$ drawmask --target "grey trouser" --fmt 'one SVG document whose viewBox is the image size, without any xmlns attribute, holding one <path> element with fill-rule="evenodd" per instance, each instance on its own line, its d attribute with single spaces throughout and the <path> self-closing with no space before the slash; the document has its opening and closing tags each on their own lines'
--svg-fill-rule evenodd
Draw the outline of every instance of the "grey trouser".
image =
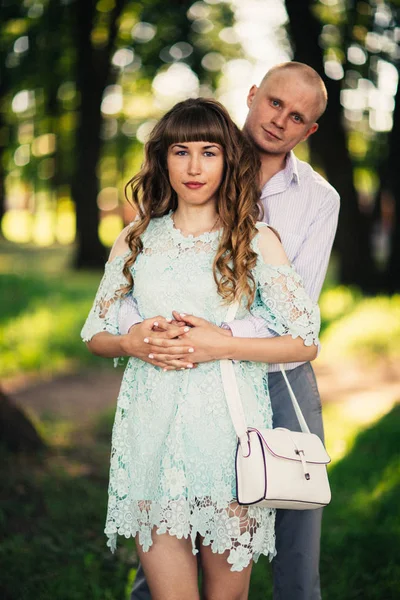
<svg viewBox="0 0 400 600">
<path fill-rule="evenodd" d="M 316 510 L 277 510 L 276 525 L 276 543 L 277 555 L 272 561 L 274 589 L 273 600 L 321 600 L 319 572 L 319 562 L 322 509 Z M 323 429 L 321 411 L 321 403 L 314 373 L 309 362 L 292 370 L 286 372 L 311 432 L 316 433 L 323 441 Z M 280 372 L 269 374 L 268 378 L 270 395 L 273 412 L 273 426 L 301 431 L 289 396 L 286 385 Z M 150 592 L 142 569 L 139 565 L 130 600 L 151 600 Z"/>
</svg>

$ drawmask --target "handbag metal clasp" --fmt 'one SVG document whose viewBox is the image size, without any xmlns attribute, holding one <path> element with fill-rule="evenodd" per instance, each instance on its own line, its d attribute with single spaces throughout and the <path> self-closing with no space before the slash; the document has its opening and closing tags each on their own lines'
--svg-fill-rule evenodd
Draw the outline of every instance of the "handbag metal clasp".
<svg viewBox="0 0 400 600">
<path fill-rule="evenodd" d="M 295 452 L 298 456 L 299 455 L 301 461 L 304 474 L 306 480 L 310 480 L 310 473 L 305 469 L 307 469 L 307 465 L 305 459 L 305 455 L 304 450 L 295 448 Z"/>
<path fill-rule="evenodd" d="M 251 453 L 250 438 L 249 432 L 247 429 L 246 433 L 247 439 L 247 454 L 244 454 L 244 448 L 242 444 L 242 441 L 239 437 L 239 445 L 241 445 L 243 458 L 247 458 L 249 457 Z"/>
</svg>

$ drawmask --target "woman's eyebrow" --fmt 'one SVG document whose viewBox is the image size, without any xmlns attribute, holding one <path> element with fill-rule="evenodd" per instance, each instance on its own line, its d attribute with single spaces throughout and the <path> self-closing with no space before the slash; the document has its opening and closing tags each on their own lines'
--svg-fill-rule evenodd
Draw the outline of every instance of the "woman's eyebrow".
<svg viewBox="0 0 400 600">
<path fill-rule="evenodd" d="M 173 144 L 172 147 L 172 148 L 177 147 L 185 149 L 187 149 L 187 146 L 183 144 L 175 143 L 177 144 Z"/>
</svg>

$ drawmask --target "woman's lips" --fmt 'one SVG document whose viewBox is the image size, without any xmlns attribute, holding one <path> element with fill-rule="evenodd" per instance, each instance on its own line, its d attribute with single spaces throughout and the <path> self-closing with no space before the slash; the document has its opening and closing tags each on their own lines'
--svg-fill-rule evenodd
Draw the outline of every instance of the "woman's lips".
<svg viewBox="0 0 400 600">
<path fill-rule="evenodd" d="M 198 189 L 204 186 L 205 185 L 204 183 L 196 182 L 186 182 L 184 185 L 190 189 Z"/>
</svg>

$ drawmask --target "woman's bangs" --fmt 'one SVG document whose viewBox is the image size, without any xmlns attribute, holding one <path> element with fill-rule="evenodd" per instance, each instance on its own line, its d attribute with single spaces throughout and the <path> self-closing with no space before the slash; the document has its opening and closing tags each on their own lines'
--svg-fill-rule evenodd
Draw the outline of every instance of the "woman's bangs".
<svg viewBox="0 0 400 600">
<path fill-rule="evenodd" d="M 214 112 L 210 110 L 204 110 L 201 106 L 196 109 L 192 107 L 188 110 L 172 115 L 166 127 L 164 134 L 164 142 L 167 148 L 172 144 L 203 141 L 216 143 L 224 147 L 226 144 L 224 133 L 220 120 Z"/>
</svg>

